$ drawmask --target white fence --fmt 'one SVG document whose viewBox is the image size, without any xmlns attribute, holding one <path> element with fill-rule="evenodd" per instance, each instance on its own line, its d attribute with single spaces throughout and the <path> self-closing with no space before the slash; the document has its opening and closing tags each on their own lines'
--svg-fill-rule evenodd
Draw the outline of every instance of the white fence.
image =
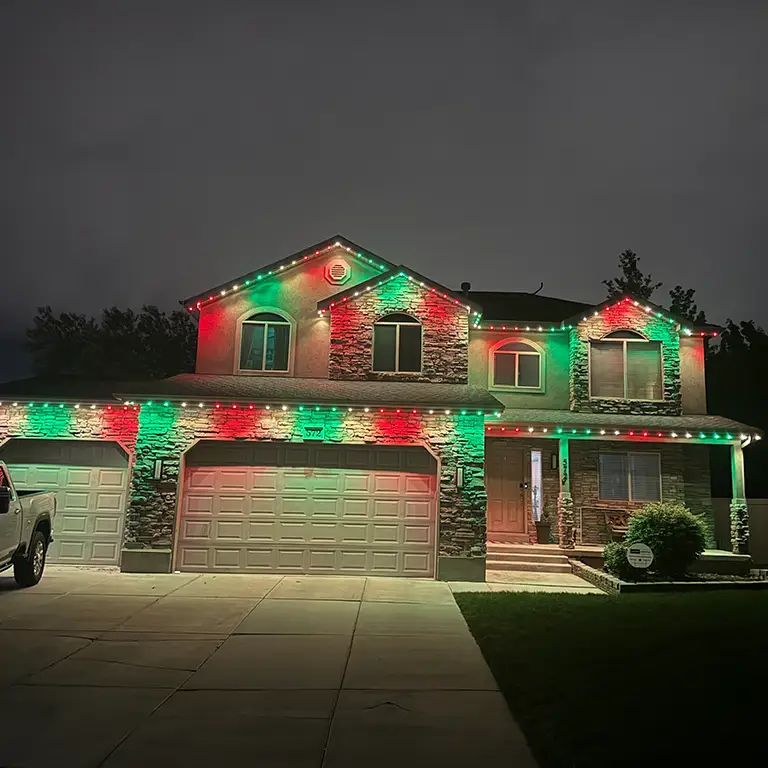
<svg viewBox="0 0 768 768">
<path fill-rule="evenodd" d="M 749 550 L 755 565 L 763 567 L 768 566 L 768 499 L 747 499 L 750 521 L 750 531 Z M 715 529 L 715 535 L 718 548 L 727 550 L 731 550 L 730 537 L 730 499 L 714 498 L 713 502 Z"/>
</svg>

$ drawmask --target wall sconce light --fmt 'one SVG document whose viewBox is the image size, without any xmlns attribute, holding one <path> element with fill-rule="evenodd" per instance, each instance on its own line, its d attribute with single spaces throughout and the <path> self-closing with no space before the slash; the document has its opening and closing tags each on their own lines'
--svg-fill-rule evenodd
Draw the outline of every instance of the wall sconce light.
<svg viewBox="0 0 768 768">
<path fill-rule="evenodd" d="M 158 481 L 162 478 L 163 463 L 163 459 L 155 459 L 153 467 L 153 480 Z"/>
<path fill-rule="evenodd" d="M 550 463 L 551 469 L 556 470 L 558 467 L 558 454 L 554 452 L 550 454 Z"/>
<path fill-rule="evenodd" d="M 462 488 L 464 484 L 464 467 L 458 466 L 456 472 L 456 488 Z"/>
</svg>

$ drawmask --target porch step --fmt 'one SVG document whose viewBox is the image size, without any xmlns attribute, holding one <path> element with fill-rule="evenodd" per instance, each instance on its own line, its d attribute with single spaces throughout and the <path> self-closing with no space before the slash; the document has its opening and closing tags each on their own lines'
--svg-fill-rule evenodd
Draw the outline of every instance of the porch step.
<svg viewBox="0 0 768 768">
<path fill-rule="evenodd" d="M 497 560 L 490 553 L 486 563 L 486 570 L 514 571 L 529 572 L 552 573 L 572 573 L 571 565 L 567 561 L 563 563 L 558 562 L 550 563 L 518 561 Z"/>
<path fill-rule="evenodd" d="M 533 562 L 543 564 L 567 564 L 568 560 L 567 556 L 556 554 L 540 554 L 537 552 L 509 552 L 488 547 L 487 554 L 488 558 L 498 561 L 513 562 Z"/>
</svg>

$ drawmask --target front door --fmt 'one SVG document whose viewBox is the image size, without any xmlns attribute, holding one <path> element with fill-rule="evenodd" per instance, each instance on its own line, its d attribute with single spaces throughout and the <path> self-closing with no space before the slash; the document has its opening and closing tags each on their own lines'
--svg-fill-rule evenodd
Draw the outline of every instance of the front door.
<svg viewBox="0 0 768 768">
<path fill-rule="evenodd" d="M 517 446 L 514 440 L 489 441 L 486 460 L 487 520 L 488 538 L 502 541 L 519 542 L 528 542 L 526 505 L 528 481 L 527 461 L 528 451 Z"/>
</svg>

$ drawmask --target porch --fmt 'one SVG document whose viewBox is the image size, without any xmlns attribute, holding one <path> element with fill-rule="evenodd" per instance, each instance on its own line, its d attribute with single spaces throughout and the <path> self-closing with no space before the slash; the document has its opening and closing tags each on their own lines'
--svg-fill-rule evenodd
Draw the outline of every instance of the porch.
<svg viewBox="0 0 768 768">
<path fill-rule="evenodd" d="M 570 557 L 601 559 L 603 544 L 622 535 L 631 514 L 652 501 L 677 501 L 685 504 L 706 523 L 708 546 L 715 552 L 714 518 L 710 485 L 709 446 L 718 445 L 730 451 L 732 472 L 731 533 L 734 553 L 744 555 L 748 551 L 749 519 L 745 495 L 743 449 L 762 436 L 746 425 L 717 416 L 638 416 L 560 411 L 508 410 L 486 426 L 486 464 L 488 569 L 501 561 L 561 565 Z"/>
</svg>

